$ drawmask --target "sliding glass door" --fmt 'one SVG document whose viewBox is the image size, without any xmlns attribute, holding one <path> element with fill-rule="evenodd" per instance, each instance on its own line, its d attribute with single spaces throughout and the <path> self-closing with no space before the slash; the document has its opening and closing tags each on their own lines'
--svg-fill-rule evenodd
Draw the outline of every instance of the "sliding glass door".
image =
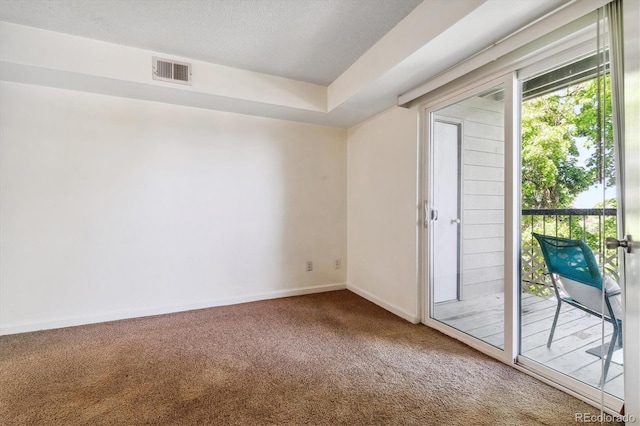
<svg viewBox="0 0 640 426">
<path fill-rule="evenodd" d="M 617 208 L 616 161 L 612 123 L 611 87 L 606 49 L 546 71 L 523 81 L 521 128 L 522 176 L 522 215 L 521 230 L 522 252 L 520 325 L 521 333 L 520 353 L 524 357 L 620 399 L 624 399 L 624 369 L 622 331 L 622 291 L 619 285 L 619 260 L 617 250 L 606 248 L 605 238 L 617 236 L 618 212 Z M 564 264 L 561 257 L 572 250 L 584 257 L 585 262 L 572 258 Z M 577 279 L 580 268 L 586 268 L 592 275 Z M 542 249 L 548 243 L 554 252 L 546 256 Z M 560 248 L 559 244 L 568 245 L 575 244 L 576 248 Z M 589 270 L 588 259 L 593 258 L 593 266 Z M 557 257 L 558 269 L 551 264 Z"/>
<path fill-rule="evenodd" d="M 564 46 L 560 54 L 523 59 L 525 65 L 513 65 L 512 74 L 492 79 L 490 72 L 475 80 L 453 86 L 447 95 L 442 91 L 424 106 L 423 185 L 424 202 L 422 243 L 425 323 L 507 363 L 517 365 L 614 412 L 621 411 L 628 388 L 625 337 L 629 305 L 625 308 L 624 262 L 631 255 L 622 249 L 625 230 L 624 204 L 637 206 L 637 200 L 624 199 L 635 192 L 623 191 L 625 154 L 630 142 L 620 137 L 620 93 L 614 90 L 620 64 L 606 39 L 606 22 L 601 12 L 585 18 L 579 33 Z"/>
<path fill-rule="evenodd" d="M 430 318 L 438 322 L 474 337 L 500 350 L 504 349 L 505 297 L 504 269 L 505 265 L 505 215 L 504 211 L 505 151 L 505 93 L 504 82 L 469 93 L 450 103 L 434 107 L 428 114 L 431 130 L 428 159 L 429 167 L 429 193 L 426 214 L 430 260 L 429 264 Z"/>
<path fill-rule="evenodd" d="M 568 55 L 561 61 L 535 65 L 521 71 L 521 197 L 520 339 L 519 363 L 618 412 L 625 398 L 625 313 L 624 251 L 618 249 L 617 237 L 625 235 L 623 177 L 625 141 L 621 136 L 621 91 L 615 91 L 611 81 L 622 81 L 621 64 L 609 43 L 609 34 L 617 30 L 609 27 L 602 9 L 592 27 L 594 37 L 571 51 L 577 54 L 572 58 Z"/>
</svg>

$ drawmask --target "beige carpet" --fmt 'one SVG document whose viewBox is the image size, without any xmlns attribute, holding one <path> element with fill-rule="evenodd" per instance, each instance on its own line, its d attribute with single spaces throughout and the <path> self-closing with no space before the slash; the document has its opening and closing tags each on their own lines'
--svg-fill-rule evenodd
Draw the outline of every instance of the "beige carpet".
<svg viewBox="0 0 640 426">
<path fill-rule="evenodd" d="M 565 425 L 574 423 L 574 414 L 588 412 L 597 415 L 598 411 L 572 397 L 539 382 L 425 326 L 412 325 L 346 290 L 333 292 L 78 327 L 0 337 L 0 425 L 185 425 L 260 424 L 327 425 Z"/>
</svg>

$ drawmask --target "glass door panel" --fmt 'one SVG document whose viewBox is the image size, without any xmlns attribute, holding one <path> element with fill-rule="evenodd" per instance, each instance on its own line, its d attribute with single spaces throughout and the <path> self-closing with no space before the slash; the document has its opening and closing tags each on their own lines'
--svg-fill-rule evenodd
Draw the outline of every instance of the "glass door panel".
<svg viewBox="0 0 640 426">
<path fill-rule="evenodd" d="M 621 334 L 622 316 L 621 292 L 618 282 L 619 259 L 617 251 L 606 249 L 604 242 L 606 237 L 615 236 L 618 218 L 615 177 L 616 171 L 612 125 L 610 80 L 607 73 L 598 75 L 598 70 L 606 69 L 606 54 L 592 55 L 548 71 L 523 82 L 523 99 L 521 107 L 521 148 L 522 176 L 520 331 L 520 354 L 526 358 L 588 385 L 595 390 L 605 392 L 623 400 L 624 394 L 624 365 Z M 579 276 L 587 270 L 592 276 Z M 606 291 L 612 295 L 604 300 Z"/>
<path fill-rule="evenodd" d="M 430 173 L 429 232 L 431 317 L 494 346 L 502 349 L 504 345 L 504 167 L 504 123 L 505 117 L 503 84 L 431 113 Z"/>
</svg>

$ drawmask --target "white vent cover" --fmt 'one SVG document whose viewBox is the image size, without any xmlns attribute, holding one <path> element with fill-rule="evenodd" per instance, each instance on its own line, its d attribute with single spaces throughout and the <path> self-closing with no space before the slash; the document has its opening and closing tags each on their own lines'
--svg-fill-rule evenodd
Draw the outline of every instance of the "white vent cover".
<svg viewBox="0 0 640 426">
<path fill-rule="evenodd" d="M 191 64 L 172 60 L 155 57 L 153 57 L 153 69 L 152 75 L 154 80 L 157 80 L 182 84 L 191 85 Z"/>
</svg>

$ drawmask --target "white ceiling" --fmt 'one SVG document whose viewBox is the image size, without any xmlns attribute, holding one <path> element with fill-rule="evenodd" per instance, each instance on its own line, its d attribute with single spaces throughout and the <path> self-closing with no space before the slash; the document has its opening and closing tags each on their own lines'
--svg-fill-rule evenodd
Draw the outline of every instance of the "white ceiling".
<svg viewBox="0 0 640 426">
<path fill-rule="evenodd" d="M 0 0 L 0 20 L 84 37 L 186 57 L 213 63 L 327 86 L 417 6 L 423 0 L 142 0 Z"/>
<path fill-rule="evenodd" d="M 529 42 L 527 31 L 519 31 L 540 18 L 546 17 L 542 26 L 550 30 L 566 23 L 559 15 L 578 17 L 596 8 L 603 0 L 197 0 L 0 0 L 0 81 L 31 84 L 289 120 L 348 128 L 396 104 L 399 97 L 515 33 L 526 34 L 522 42 Z M 166 54 L 194 63 L 193 86 L 152 81 L 151 56 Z M 489 54 L 474 62 L 476 67 L 496 59 Z"/>
</svg>

